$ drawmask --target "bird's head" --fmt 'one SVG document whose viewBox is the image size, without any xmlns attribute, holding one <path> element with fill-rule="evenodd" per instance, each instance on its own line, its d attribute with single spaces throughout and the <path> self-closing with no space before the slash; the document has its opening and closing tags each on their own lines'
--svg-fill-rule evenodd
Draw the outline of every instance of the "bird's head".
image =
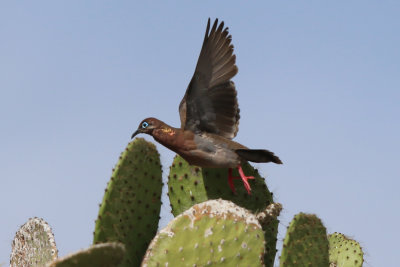
<svg viewBox="0 0 400 267">
<path fill-rule="evenodd" d="M 137 130 L 132 134 L 131 138 L 133 139 L 137 134 L 141 133 L 145 133 L 151 135 L 152 135 L 153 130 L 159 128 L 162 124 L 162 122 L 154 118 L 146 118 L 140 123 Z"/>
</svg>

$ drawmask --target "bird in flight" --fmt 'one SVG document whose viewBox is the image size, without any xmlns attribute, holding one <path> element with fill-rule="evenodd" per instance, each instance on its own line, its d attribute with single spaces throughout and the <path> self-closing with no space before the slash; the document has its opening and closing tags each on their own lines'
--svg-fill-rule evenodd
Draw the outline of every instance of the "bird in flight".
<svg viewBox="0 0 400 267">
<path fill-rule="evenodd" d="M 233 179 L 242 179 L 247 192 L 251 195 L 251 188 L 247 179 L 254 179 L 254 176 L 245 176 L 240 163 L 247 161 L 256 162 L 273 162 L 277 164 L 282 164 L 281 160 L 273 152 L 263 149 L 251 149 L 232 140 L 237 135 L 240 116 L 235 85 L 231 80 L 237 73 L 236 58 L 233 52 L 232 38 L 222 21 L 219 25 L 217 18 L 211 28 L 209 18 L 203 43 L 194 74 L 179 105 L 179 111 L 181 124 L 181 128 L 174 128 L 155 118 L 146 118 L 140 123 L 138 128 L 132 135 L 132 140 L 138 133 L 145 133 L 151 135 L 158 142 L 183 157 L 189 164 L 209 168 L 228 168 L 228 183 L 231 189 L 235 193 Z M 241 177 L 234 177 L 231 172 L 235 167 Z"/>
</svg>

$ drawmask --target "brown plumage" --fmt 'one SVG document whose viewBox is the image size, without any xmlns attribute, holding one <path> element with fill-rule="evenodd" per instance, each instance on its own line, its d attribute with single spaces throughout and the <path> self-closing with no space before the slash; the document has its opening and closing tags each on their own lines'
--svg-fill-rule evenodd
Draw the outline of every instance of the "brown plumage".
<svg viewBox="0 0 400 267">
<path fill-rule="evenodd" d="M 230 34 L 222 21 L 218 26 L 218 19 L 216 19 L 211 29 L 209 18 L 202 47 L 194 74 L 179 105 L 179 111 L 181 122 L 181 128 L 174 128 L 155 118 L 147 118 L 141 122 L 137 130 L 132 137 L 139 133 L 146 133 L 152 135 L 156 141 L 179 154 L 192 165 L 215 168 L 229 168 L 228 181 L 231 188 L 235 193 L 232 180 L 236 178 L 232 176 L 232 168 L 237 167 L 240 175 L 249 194 L 250 194 L 250 186 L 247 179 L 255 178 L 245 176 L 240 165 L 244 161 L 282 163 L 278 157 L 268 150 L 259 149 L 253 150 L 231 140 L 237 135 L 240 116 L 235 85 L 231 80 L 237 73 L 236 58 L 233 52 L 233 47 Z"/>
</svg>

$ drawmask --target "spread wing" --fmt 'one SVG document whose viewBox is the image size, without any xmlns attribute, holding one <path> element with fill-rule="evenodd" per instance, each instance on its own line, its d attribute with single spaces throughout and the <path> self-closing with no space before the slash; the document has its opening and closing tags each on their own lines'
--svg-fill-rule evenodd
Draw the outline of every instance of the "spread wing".
<svg viewBox="0 0 400 267">
<path fill-rule="evenodd" d="M 213 133 L 231 139 L 236 136 L 238 130 L 239 118 L 239 111 L 237 99 L 237 94 L 234 83 L 229 80 L 237 74 L 238 69 L 235 64 L 236 58 L 233 52 L 233 47 L 229 33 L 228 28 L 224 28 L 224 22 L 221 22 L 218 27 L 218 19 L 216 19 L 210 31 L 210 18 L 208 22 L 203 44 L 194 74 L 179 107 L 181 123 L 181 128 L 198 132 L 204 132 Z"/>
</svg>

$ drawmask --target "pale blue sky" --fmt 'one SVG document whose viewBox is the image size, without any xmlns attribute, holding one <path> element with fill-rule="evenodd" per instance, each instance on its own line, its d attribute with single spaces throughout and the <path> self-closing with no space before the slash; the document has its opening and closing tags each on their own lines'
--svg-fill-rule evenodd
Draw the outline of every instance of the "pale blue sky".
<svg viewBox="0 0 400 267">
<path fill-rule="evenodd" d="M 400 183 L 399 153 L 400 149 L 400 1 L 394 1 L 310 1 L 263 1 L 241 5 L 234 1 L 164 1 L 150 3 L 125 1 L 3 1 L 0 5 L 0 209 L 2 218 L 0 232 L 0 263 L 8 263 L 11 244 L 15 231 L 31 216 L 43 217 L 54 229 L 61 256 L 90 245 L 99 203 L 113 167 L 138 124 L 144 117 L 155 116 L 174 126 L 179 126 L 178 106 L 193 72 L 201 46 L 207 18 L 220 18 L 229 26 L 233 39 L 239 72 L 235 79 L 241 111 L 240 130 L 236 140 L 250 147 L 270 149 L 280 156 L 285 165 L 258 164 L 277 200 L 283 204 L 279 240 L 284 237 L 285 230 L 293 215 L 301 211 L 315 213 L 322 219 L 329 232 L 340 231 L 360 241 L 366 252 L 366 266 L 397 266 L 398 262 Z M 174 154 L 158 144 L 166 175 Z M 161 225 L 172 219 L 165 191 Z"/>
</svg>

